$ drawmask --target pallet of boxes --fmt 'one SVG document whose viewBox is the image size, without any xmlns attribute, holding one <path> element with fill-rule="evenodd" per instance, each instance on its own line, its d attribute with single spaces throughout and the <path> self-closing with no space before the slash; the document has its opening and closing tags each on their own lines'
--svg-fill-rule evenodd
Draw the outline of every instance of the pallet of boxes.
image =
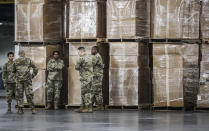
<svg viewBox="0 0 209 131">
<path fill-rule="evenodd" d="M 209 23 L 208 14 L 209 10 L 208 5 L 209 7 L 209 1 L 205 0 L 202 0 L 202 8 L 200 20 L 201 20 L 201 36 L 202 42 L 201 49 L 200 68 L 200 87 L 198 91 L 197 104 L 197 109 L 209 109 L 209 65 L 208 67 L 209 61 L 209 32 L 208 28 L 209 26 L 208 21 Z"/>
<path fill-rule="evenodd" d="M 100 51 L 99 52 L 102 57 L 103 61 L 105 65 L 103 81 L 104 104 L 108 104 L 106 103 L 106 99 L 108 88 L 108 76 L 106 73 L 108 69 L 108 64 L 109 60 L 108 51 L 109 51 L 107 43 L 99 42 L 98 43 L 98 39 L 104 39 L 106 36 L 106 2 L 102 0 L 84 0 L 86 1 L 78 0 L 67 0 L 65 4 L 66 4 L 66 26 L 66 37 L 65 54 L 67 53 L 69 54 L 68 59 L 69 64 L 68 73 L 68 103 L 67 107 L 75 107 L 80 106 L 81 102 L 81 88 L 80 77 L 79 73 L 75 68 L 76 62 L 77 62 L 79 58 L 77 49 L 80 47 L 84 47 L 87 55 L 91 55 L 91 50 L 93 46 L 98 46 Z"/>
<path fill-rule="evenodd" d="M 152 32 L 151 30 L 153 45 L 153 79 L 154 101 L 154 108 L 165 109 L 173 108 L 188 109 L 195 109 L 197 101 L 197 96 L 199 85 L 199 43 L 199 24 L 200 8 L 200 4 L 199 0 L 174 0 L 176 1 L 168 0 L 154 0 L 152 4 Z"/>
<path fill-rule="evenodd" d="M 122 108 L 132 108 L 136 107 L 138 110 L 138 107 L 143 108 L 152 107 L 152 98 L 151 81 L 149 63 L 149 42 L 145 40 L 150 38 L 150 0 L 145 1 L 143 0 L 120 1 L 118 0 L 107 0 L 107 39 L 109 43 L 110 47 L 110 51 L 109 80 L 109 108 L 114 108 L 118 107 Z"/>
<path fill-rule="evenodd" d="M 35 106 L 39 106 L 44 107 L 46 104 L 46 86 L 47 73 L 46 69 L 47 63 L 52 56 L 53 51 L 57 50 L 61 52 L 61 43 L 63 38 L 62 34 L 62 30 L 63 8 L 61 0 L 16 0 L 15 3 L 15 53 L 17 59 L 19 50 L 24 50 L 27 57 L 34 61 L 34 62 L 38 68 L 38 72 L 37 76 L 33 79 L 32 84 L 33 89 L 34 93 L 34 102 Z M 27 105 L 26 97 L 25 99 L 25 105 Z"/>
</svg>

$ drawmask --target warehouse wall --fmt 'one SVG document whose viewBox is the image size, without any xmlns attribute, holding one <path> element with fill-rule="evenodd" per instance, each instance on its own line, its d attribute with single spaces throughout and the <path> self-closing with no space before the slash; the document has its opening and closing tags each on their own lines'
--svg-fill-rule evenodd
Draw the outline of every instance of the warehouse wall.
<svg viewBox="0 0 209 131">
<path fill-rule="evenodd" d="M 12 45 L 12 41 L 14 41 L 14 5 L 10 4 L 12 5 L 0 5 L 0 67 L 4 66 L 3 65 L 7 60 L 6 54 L 10 51 L 14 51 L 14 47 Z"/>
</svg>

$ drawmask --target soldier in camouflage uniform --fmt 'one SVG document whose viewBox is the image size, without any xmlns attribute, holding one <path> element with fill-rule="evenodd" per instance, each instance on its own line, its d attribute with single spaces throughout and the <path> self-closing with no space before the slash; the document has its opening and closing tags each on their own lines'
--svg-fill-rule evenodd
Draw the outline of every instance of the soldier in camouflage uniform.
<svg viewBox="0 0 209 131">
<path fill-rule="evenodd" d="M 31 108 L 32 112 L 32 114 L 35 114 L 36 112 L 34 105 L 33 99 L 34 95 L 32 87 L 32 79 L 37 75 L 38 71 L 38 69 L 34 63 L 31 59 L 25 57 L 25 53 L 23 50 L 19 52 L 19 55 L 20 57 L 14 61 L 13 68 L 14 73 L 15 73 L 17 85 L 17 91 L 16 89 L 18 104 L 18 112 L 19 114 L 23 114 L 24 113 L 23 111 L 24 93 L 25 92 L 26 97 L 29 104 Z M 33 69 L 33 73 L 31 75 L 31 69 Z"/>
<path fill-rule="evenodd" d="M 13 67 L 14 61 L 13 63 L 14 54 L 13 52 L 9 52 L 7 55 L 9 60 L 3 67 L 2 78 L 4 85 L 4 86 L 6 89 L 6 97 L 8 105 L 8 111 L 11 112 L 11 106 L 12 98 L 16 97 L 16 89 L 15 76 L 13 72 Z"/>
<path fill-rule="evenodd" d="M 79 112 L 92 112 L 92 80 L 93 80 L 92 75 L 93 71 L 92 58 L 91 56 L 87 56 L 85 53 L 85 48 L 83 47 L 79 47 L 78 49 L 78 53 L 80 57 L 75 66 L 75 69 L 79 71 L 80 75 L 81 89 L 81 97 L 82 103 L 80 108 L 75 111 Z"/>
<path fill-rule="evenodd" d="M 99 53 L 97 52 L 99 52 L 99 48 L 96 46 L 95 45 L 92 49 L 92 55 L 93 71 L 93 78 L 92 87 L 92 91 L 93 99 L 92 97 L 93 103 L 94 105 L 94 102 L 97 106 L 95 110 L 104 110 L 103 103 L 103 98 L 102 87 L 103 71 L 104 66 L 103 63 L 102 59 Z"/>
<path fill-rule="evenodd" d="M 60 100 L 60 94 L 63 82 L 62 72 L 64 67 L 64 62 L 59 57 L 60 54 L 59 51 L 54 51 L 53 54 L 53 58 L 49 60 L 49 61 L 47 65 L 48 76 L 47 85 L 47 105 L 46 110 L 48 110 L 52 107 L 53 99 L 54 101 L 54 109 L 58 109 L 58 104 Z"/>
</svg>

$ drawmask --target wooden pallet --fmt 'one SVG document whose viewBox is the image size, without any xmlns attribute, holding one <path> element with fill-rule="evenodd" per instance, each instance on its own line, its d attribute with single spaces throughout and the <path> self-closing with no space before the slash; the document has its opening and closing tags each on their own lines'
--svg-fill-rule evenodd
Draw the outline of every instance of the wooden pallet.
<svg viewBox="0 0 209 131">
<path fill-rule="evenodd" d="M 53 41 L 49 42 L 51 41 L 47 42 L 20 42 L 14 41 L 13 44 L 16 45 L 20 44 L 23 45 L 52 45 L 61 44 L 65 42 L 63 41 Z"/>
<path fill-rule="evenodd" d="M 143 104 L 145 105 L 141 105 L 137 106 L 139 107 L 139 110 L 152 110 L 153 109 L 153 105 L 151 104 Z"/>
<path fill-rule="evenodd" d="M 45 105 L 35 105 L 35 108 L 45 108 Z M 22 105 L 25 107 L 23 108 L 29 108 L 31 107 L 27 104 Z"/>
<path fill-rule="evenodd" d="M 183 107 L 153 107 L 153 110 L 156 111 L 183 111 L 186 109 Z"/>
<path fill-rule="evenodd" d="M 107 40 L 104 38 L 99 38 L 85 39 L 74 39 L 66 38 L 66 42 L 65 40 L 66 43 L 75 42 L 104 42 Z"/>
<path fill-rule="evenodd" d="M 164 42 L 169 44 L 170 43 L 182 43 L 197 44 L 201 44 L 201 40 L 199 39 L 150 39 L 150 42 L 153 43 L 160 43 Z"/>
<path fill-rule="evenodd" d="M 209 111 L 209 107 L 196 107 L 195 110 L 198 111 Z"/>
<path fill-rule="evenodd" d="M 126 106 L 122 105 L 120 106 L 107 106 L 107 109 L 115 109 L 128 110 L 139 110 L 139 106 L 134 106 L 136 105 L 132 106 Z"/>
</svg>

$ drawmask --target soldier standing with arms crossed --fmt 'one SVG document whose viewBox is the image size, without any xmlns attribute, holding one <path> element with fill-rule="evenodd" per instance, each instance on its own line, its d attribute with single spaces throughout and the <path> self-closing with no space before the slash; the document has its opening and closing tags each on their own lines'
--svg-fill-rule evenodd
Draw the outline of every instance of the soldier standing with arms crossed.
<svg viewBox="0 0 209 131">
<path fill-rule="evenodd" d="M 52 108 L 52 104 L 54 101 L 54 108 L 55 110 L 59 109 L 58 106 L 60 99 L 60 94 L 63 83 L 63 78 L 62 73 L 64 66 L 64 61 L 59 58 L 60 52 L 58 51 L 54 51 L 53 54 L 53 58 L 49 60 L 49 61 L 47 65 L 48 76 L 47 85 L 47 105 L 46 110 L 50 110 L 48 109 Z"/>
<path fill-rule="evenodd" d="M 92 57 L 86 55 L 84 47 L 79 47 L 78 50 L 78 54 L 80 57 L 75 66 L 75 69 L 80 73 L 81 91 L 81 102 L 82 100 L 81 107 L 78 109 L 74 111 L 79 112 L 85 113 L 86 112 L 91 112 L 93 111 L 92 106 L 92 88 L 93 72 Z"/>
<path fill-rule="evenodd" d="M 25 52 L 23 50 L 18 52 L 20 57 L 14 61 L 13 68 L 14 73 L 15 73 L 17 85 L 17 90 L 18 108 L 18 114 L 22 114 L 24 113 L 23 111 L 24 93 L 25 92 L 27 100 L 31 108 L 32 114 L 35 114 L 36 112 L 34 105 L 33 99 L 34 95 L 32 87 L 32 79 L 37 75 L 38 71 L 38 69 L 34 63 L 31 59 L 25 57 Z M 30 72 L 30 71 L 32 67 L 33 71 L 32 75 Z"/>
<path fill-rule="evenodd" d="M 92 97 L 93 103 L 94 105 L 94 102 L 97 106 L 95 110 L 104 110 L 103 99 L 102 87 L 103 71 L 104 66 L 103 63 L 102 59 L 99 53 L 98 54 L 99 50 L 98 46 L 94 46 L 93 48 L 92 46 L 92 54 L 93 58 L 92 56 L 93 70 L 93 78 L 92 87 L 92 91 L 93 99 Z"/>
<path fill-rule="evenodd" d="M 9 52 L 7 55 L 9 60 L 3 67 L 2 77 L 4 85 L 4 86 L 6 89 L 6 97 L 8 105 L 8 112 L 11 112 L 11 108 L 12 98 L 14 98 L 14 96 L 16 100 L 16 90 L 15 74 L 13 72 L 13 66 L 14 62 L 13 61 L 14 57 L 14 53 L 13 52 Z"/>
</svg>

